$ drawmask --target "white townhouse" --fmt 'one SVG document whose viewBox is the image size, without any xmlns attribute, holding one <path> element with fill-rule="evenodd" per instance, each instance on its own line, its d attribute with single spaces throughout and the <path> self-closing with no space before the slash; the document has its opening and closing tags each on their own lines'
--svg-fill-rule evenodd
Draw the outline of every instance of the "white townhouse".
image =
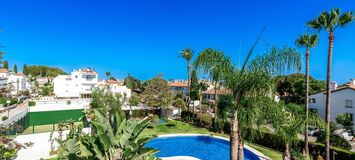
<svg viewBox="0 0 355 160">
<path fill-rule="evenodd" d="M 21 73 L 16 73 L 18 74 L 10 74 L 10 76 L 8 78 L 8 87 L 10 87 L 10 93 L 13 95 L 15 95 L 25 91 L 28 90 L 28 86 L 27 79 L 25 75 Z"/>
<path fill-rule="evenodd" d="M 8 81 L 9 75 L 10 77 L 10 72 L 5 68 L 0 68 L 0 89 L 4 89 L 7 88 Z"/>
<path fill-rule="evenodd" d="M 174 81 L 169 81 L 168 83 L 169 85 L 171 90 L 175 92 L 181 92 L 185 95 L 189 94 L 188 93 L 188 82 L 183 80 L 172 80 Z"/>
<path fill-rule="evenodd" d="M 98 84 L 98 73 L 95 71 L 91 69 L 79 69 L 81 70 L 76 70 L 72 71 L 70 75 L 60 75 L 53 79 L 54 94 L 55 94 L 57 98 L 90 98 L 92 92 Z"/>
<path fill-rule="evenodd" d="M 343 114 L 348 113 L 353 116 L 352 117 L 353 124 L 355 124 L 354 118 L 355 112 L 355 79 L 352 79 L 350 82 L 342 86 L 337 87 L 337 84 L 333 83 L 331 89 L 332 89 L 331 93 L 330 108 L 331 112 L 330 117 L 331 121 L 336 122 L 335 119 L 338 114 Z M 315 110 L 318 114 L 320 117 L 325 118 L 326 96 L 326 92 L 321 92 L 314 94 L 310 95 L 310 100 L 309 98 L 310 103 L 309 106 L 311 110 Z M 355 130 L 355 125 L 353 125 L 353 130 Z"/>
<path fill-rule="evenodd" d="M 131 94 L 131 89 L 130 89 L 125 86 L 124 85 L 122 81 L 114 80 L 115 79 L 111 79 L 106 81 L 104 80 L 99 81 L 98 88 L 98 89 L 102 90 L 106 92 L 117 93 L 117 94 L 126 95 L 127 98 L 130 98 L 132 93 Z"/>
<path fill-rule="evenodd" d="M 123 83 L 116 80 L 108 80 L 107 83 L 109 87 L 108 88 L 109 92 L 114 93 L 118 93 L 122 95 L 126 95 L 127 98 L 131 97 L 131 89 L 130 89 L 123 85 Z"/>
</svg>

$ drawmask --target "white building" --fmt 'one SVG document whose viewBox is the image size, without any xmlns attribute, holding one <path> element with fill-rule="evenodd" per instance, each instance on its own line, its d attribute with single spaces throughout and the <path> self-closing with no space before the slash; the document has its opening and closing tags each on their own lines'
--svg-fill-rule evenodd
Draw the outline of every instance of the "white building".
<svg viewBox="0 0 355 160">
<path fill-rule="evenodd" d="M 130 89 L 125 86 L 124 85 L 122 81 L 119 81 L 111 79 L 112 80 L 104 81 L 106 80 L 99 81 L 98 88 L 98 89 L 102 90 L 106 92 L 117 93 L 117 94 L 126 95 L 127 98 L 131 97 L 131 89 Z"/>
<path fill-rule="evenodd" d="M 15 95 L 25 91 L 28 90 L 27 85 L 27 80 L 25 75 L 21 73 L 16 73 L 18 74 L 11 74 L 8 78 L 8 87 L 10 87 L 10 93 L 13 95 Z"/>
<path fill-rule="evenodd" d="M 7 87 L 8 81 L 9 75 L 10 77 L 10 72 L 5 68 L 0 68 L 0 89 L 6 89 Z"/>
<path fill-rule="evenodd" d="M 109 92 L 116 93 L 118 93 L 122 95 L 126 95 L 127 98 L 131 97 L 131 89 L 128 89 L 125 85 L 124 87 L 123 83 L 115 80 L 108 80 L 107 83 L 109 87 L 108 88 Z"/>
<path fill-rule="evenodd" d="M 172 80 L 174 81 L 169 81 L 169 85 L 171 90 L 175 92 L 181 92 L 185 95 L 189 94 L 188 93 L 188 83 L 187 81 L 179 80 Z"/>
<path fill-rule="evenodd" d="M 92 92 L 97 85 L 98 83 L 98 73 L 90 69 L 82 69 L 80 70 L 75 70 L 69 75 L 60 75 L 55 78 L 54 78 L 53 82 L 54 92 L 57 98 L 90 98 Z"/>
<path fill-rule="evenodd" d="M 352 115 L 352 118 L 353 124 L 355 124 L 355 122 L 353 116 L 355 113 L 355 109 L 354 105 L 355 99 L 355 79 L 352 79 L 350 82 L 344 85 L 339 87 L 334 83 L 332 83 L 332 87 L 330 105 L 330 117 L 331 121 L 336 122 L 335 119 L 338 114 L 343 114 L 348 113 Z M 325 118 L 326 98 L 326 92 L 321 92 L 311 95 L 310 96 L 310 102 L 309 106 L 311 110 L 315 110 L 318 114 L 320 117 Z M 354 125 L 353 126 L 353 130 L 355 130 L 355 125 Z"/>
</svg>

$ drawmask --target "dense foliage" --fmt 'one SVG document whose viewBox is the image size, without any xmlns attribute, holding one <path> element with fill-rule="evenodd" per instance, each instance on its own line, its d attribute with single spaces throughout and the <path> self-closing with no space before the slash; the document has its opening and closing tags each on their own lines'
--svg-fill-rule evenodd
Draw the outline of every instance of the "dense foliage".
<svg viewBox="0 0 355 160">
<path fill-rule="evenodd" d="M 114 117 L 114 123 L 110 123 L 100 111 L 94 110 L 94 117 L 92 123 L 92 131 L 91 135 L 83 133 L 81 125 L 72 127 L 67 139 L 63 141 L 59 150 L 59 159 L 69 159 L 67 160 L 76 159 L 88 159 L 111 160 L 154 160 L 159 159 L 153 156 L 158 150 L 152 148 L 144 147 L 145 144 L 155 137 L 153 136 L 145 136 L 141 137 L 140 135 L 144 129 L 148 126 L 149 120 L 146 118 L 142 120 L 127 120 L 124 118 L 117 112 Z"/>
<path fill-rule="evenodd" d="M 142 91 L 141 81 L 138 79 L 129 74 L 128 75 L 124 80 L 124 85 L 128 87 L 127 88 L 131 89 L 134 92 L 141 93 Z"/>
<path fill-rule="evenodd" d="M 280 99 L 285 101 L 287 103 L 292 103 L 303 104 L 305 103 L 306 87 L 305 79 L 305 75 L 301 74 L 290 74 L 292 75 L 283 76 L 279 76 L 275 78 L 276 82 L 277 92 L 280 97 Z M 312 77 L 310 77 L 310 84 L 309 88 L 310 90 L 310 94 L 312 94 L 323 91 L 326 89 L 326 83 L 325 81 L 317 80 Z"/>
<path fill-rule="evenodd" d="M 141 100 L 145 105 L 153 107 L 158 107 L 156 108 L 163 107 L 163 108 L 170 107 L 171 104 L 172 106 L 173 100 L 173 95 L 172 91 L 171 91 L 167 81 L 162 78 L 163 77 L 159 75 L 150 80 L 146 81 L 146 86 L 142 94 L 141 95 Z"/>
<path fill-rule="evenodd" d="M 343 125 L 343 128 L 346 129 L 351 129 L 353 124 L 352 121 L 352 115 L 348 113 L 344 114 L 338 114 L 336 118 L 336 122 L 339 124 Z"/>
<path fill-rule="evenodd" d="M 27 66 L 25 71 L 24 73 L 27 77 L 27 75 L 31 75 L 35 77 L 55 77 L 59 75 L 64 75 L 66 74 L 62 69 L 54 67 L 42 66 L 37 66 L 33 65 L 35 66 Z"/>
</svg>

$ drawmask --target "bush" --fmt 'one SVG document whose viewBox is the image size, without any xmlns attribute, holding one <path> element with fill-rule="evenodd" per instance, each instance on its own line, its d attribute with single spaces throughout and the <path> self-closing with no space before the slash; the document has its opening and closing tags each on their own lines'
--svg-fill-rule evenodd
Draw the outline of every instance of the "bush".
<svg viewBox="0 0 355 160">
<path fill-rule="evenodd" d="M 9 118 L 7 116 L 3 116 L 2 119 L 2 121 L 5 121 Z"/>
<path fill-rule="evenodd" d="M 71 101 L 69 99 L 67 102 L 67 105 L 70 105 L 71 103 Z"/>
<path fill-rule="evenodd" d="M 37 105 L 35 104 L 37 103 L 33 101 L 29 101 L 28 104 L 30 107 L 33 106 Z"/>
<path fill-rule="evenodd" d="M 350 149 L 352 148 L 348 141 L 339 135 L 333 134 L 331 134 L 330 137 L 330 145 L 333 146 L 348 150 L 352 150 Z M 323 143 L 325 142 L 325 134 L 324 134 L 318 138 L 317 141 Z"/>
</svg>

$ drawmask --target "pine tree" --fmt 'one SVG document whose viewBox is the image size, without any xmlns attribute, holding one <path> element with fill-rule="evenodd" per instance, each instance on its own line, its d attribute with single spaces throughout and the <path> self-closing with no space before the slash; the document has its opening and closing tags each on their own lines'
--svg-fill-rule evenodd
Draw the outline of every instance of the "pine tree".
<svg viewBox="0 0 355 160">
<path fill-rule="evenodd" d="M 19 73 L 17 71 L 17 65 L 15 64 L 13 69 L 15 74 Z"/>
</svg>

